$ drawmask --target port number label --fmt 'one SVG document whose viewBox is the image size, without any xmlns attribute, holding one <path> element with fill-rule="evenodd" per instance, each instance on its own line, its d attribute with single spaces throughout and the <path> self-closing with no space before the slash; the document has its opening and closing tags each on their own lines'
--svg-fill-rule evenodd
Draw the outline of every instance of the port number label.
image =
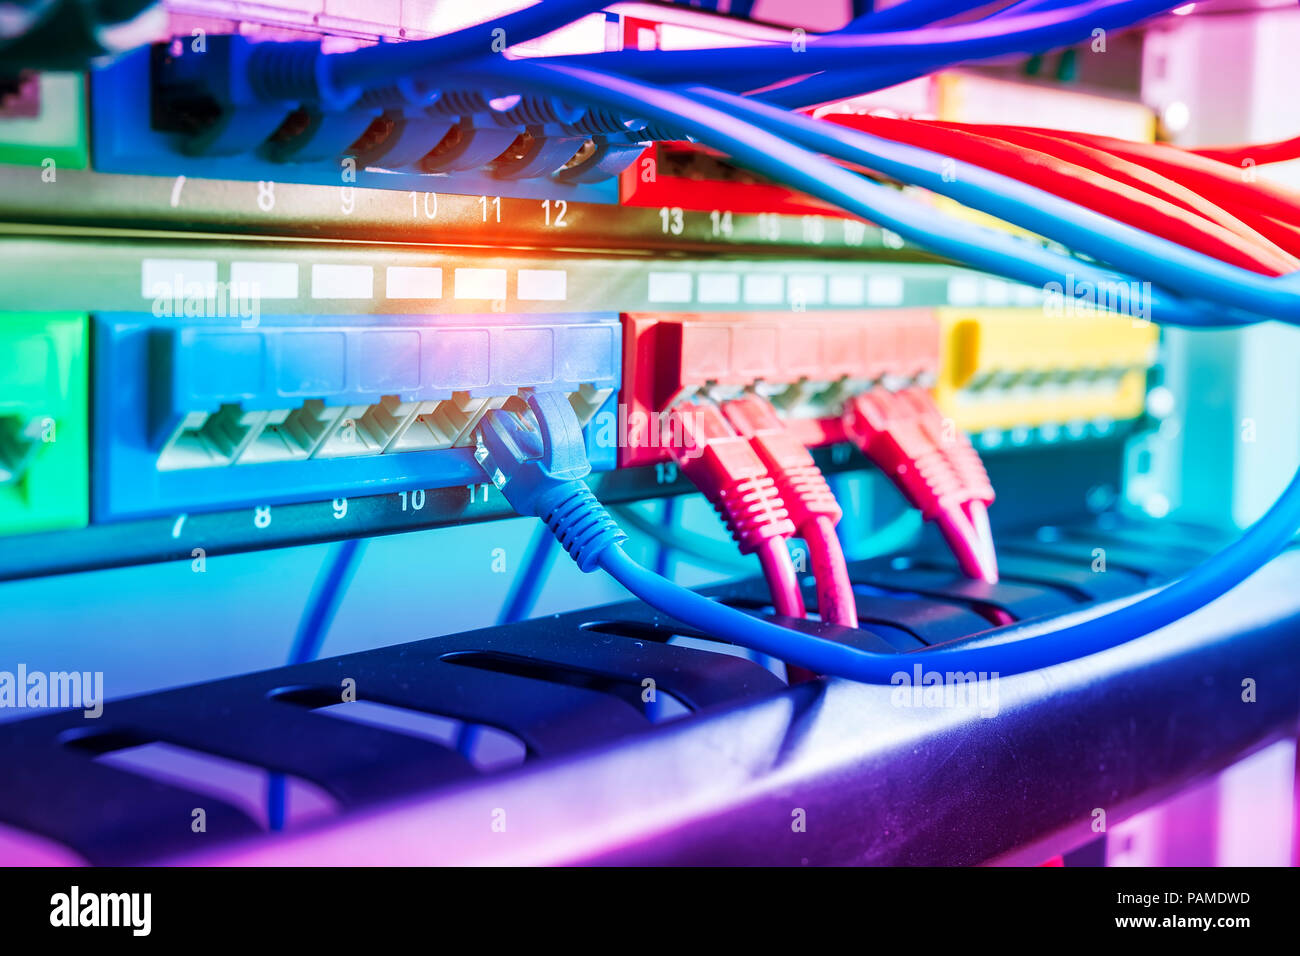
<svg viewBox="0 0 1300 956">
<path fill-rule="evenodd" d="M 843 222 L 843 234 L 845 244 L 849 246 L 861 246 L 865 240 L 866 228 L 866 224 L 860 220 L 852 219 L 845 219 Z"/>
<path fill-rule="evenodd" d="M 733 233 L 733 224 L 731 211 L 724 211 L 714 210 L 710 212 L 710 218 L 712 226 L 712 235 L 715 237 L 721 236 L 730 237 Z"/>
<path fill-rule="evenodd" d="M 257 529 L 266 529 L 271 523 L 271 510 L 269 506 L 260 506 L 255 508 L 254 515 L 254 524 Z"/>
<path fill-rule="evenodd" d="M 270 212 L 274 209 L 275 203 L 275 193 L 274 188 L 276 184 L 272 181 L 258 181 L 257 206 L 264 212 Z"/>
<path fill-rule="evenodd" d="M 180 203 L 182 190 L 186 180 L 185 175 L 178 175 L 173 185 L 170 196 L 170 207 L 177 208 Z"/>
<path fill-rule="evenodd" d="M 802 219 L 802 233 L 804 242 L 815 245 L 823 244 L 825 237 L 825 222 L 821 216 L 813 215 L 804 215 Z"/>
<path fill-rule="evenodd" d="M 424 490 L 417 489 L 409 493 L 405 491 L 400 492 L 401 508 L 404 513 L 409 510 L 416 511 L 424 510 L 426 500 L 426 494 Z"/>
<path fill-rule="evenodd" d="M 419 198 L 421 194 L 413 190 L 409 194 L 411 198 L 413 218 L 419 218 L 421 204 L 423 208 L 423 214 L 425 218 L 431 220 L 436 218 L 438 206 L 438 197 L 436 192 L 424 192 L 422 204 Z"/>
<path fill-rule="evenodd" d="M 333 515 L 336 520 L 344 518 L 347 514 L 348 510 L 348 499 L 344 498 L 337 498 L 332 500 L 333 511 Z"/>
<path fill-rule="evenodd" d="M 565 219 L 567 212 L 567 201 L 560 199 L 553 202 L 549 199 L 542 201 L 545 218 L 545 224 L 549 227 L 567 227 L 568 223 Z M 554 218 L 552 218 L 552 208 L 554 208 Z"/>
<path fill-rule="evenodd" d="M 671 462 L 662 462 L 655 465 L 656 481 L 659 484 L 672 484 L 677 480 L 678 474 L 678 468 L 676 464 Z"/>
<path fill-rule="evenodd" d="M 781 240 L 781 219 L 779 215 L 774 213 L 759 213 L 757 217 L 757 226 L 760 239 L 773 242 Z"/>
<path fill-rule="evenodd" d="M 493 206 L 495 213 L 495 223 L 501 223 L 501 200 L 499 196 L 495 197 L 490 197 L 483 195 L 478 198 L 482 207 L 482 221 L 485 223 L 489 221 L 489 205 Z"/>
<path fill-rule="evenodd" d="M 661 230 L 663 234 L 680 235 L 684 232 L 684 215 L 682 207 L 661 207 L 659 213 L 661 220 Z"/>
</svg>

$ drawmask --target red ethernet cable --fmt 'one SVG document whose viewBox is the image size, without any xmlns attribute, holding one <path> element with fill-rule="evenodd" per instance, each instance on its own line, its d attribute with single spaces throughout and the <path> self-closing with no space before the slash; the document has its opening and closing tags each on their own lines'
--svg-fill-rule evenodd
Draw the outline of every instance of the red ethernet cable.
<svg viewBox="0 0 1300 956">
<path fill-rule="evenodd" d="M 819 611 L 823 621 L 849 627 L 858 627 L 856 601 L 842 548 L 834 528 L 843 514 L 823 475 L 805 446 L 789 431 L 770 403 L 756 394 L 723 402 L 721 407 L 724 415 L 738 433 L 745 436 L 774 479 L 798 535 L 807 542 L 812 570 L 816 581 Z"/>
<path fill-rule="evenodd" d="M 943 124 L 951 128 L 956 128 L 987 136 L 1014 145 L 1037 150 L 1043 153 L 1075 164 L 1168 201 L 1227 229 L 1248 242 L 1267 248 L 1284 259 L 1291 258 L 1283 246 L 1276 244 L 1255 227 L 1207 200 L 1197 192 L 1156 171 L 1098 148 L 1062 139 L 1047 133 L 1001 127 L 993 134 L 987 127 L 970 124 Z M 1300 261 L 1292 260 L 1295 268 L 1300 268 Z M 1258 215 L 1251 215 L 1251 219 L 1258 221 Z"/>
<path fill-rule="evenodd" d="M 777 614 L 802 619 L 806 614 L 798 579 L 786 542 L 797 531 L 775 481 L 746 438 L 737 434 L 716 405 L 704 401 L 675 405 L 669 414 L 668 433 L 682 440 L 665 442 L 679 468 L 715 507 L 742 553 L 758 555 Z"/>
<path fill-rule="evenodd" d="M 1300 136 L 1263 144 L 1242 144 L 1227 146 L 1203 147 L 1187 149 L 1186 152 L 1238 167 L 1253 165 L 1263 165 L 1300 159 Z"/>
<path fill-rule="evenodd" d="M 1195 190 L 1203 199 L 1234 216 L 1292 255 L 1300 255 L 1300 241 L 1290 223 L 1300 219 L 1300 194 L 1270 183 L 1243 178 L 1243 172 L 1218 161 L 1170 145 L 1141 143 L 1091 134 L 1026 127 L 989 126 L 978 129 L 990 136 L 1030 132 L 1092 147 L 1142 166 Z M 941 124 L 949 128 L 962 128 L 961 124 Z"/>
<path fill-rule="evenodd" d="M 995 496 L 977 453 L 963 434 L 950 430 L 928 392 L 917 386 L 894 393 L 880 387 L 847 401 L 843 417 L 846 435 L 898 488 L 923 517 L 936 523 L 965 575 L 992 583 L 999 580 L 991 535 L 976 525 L 983 511 Z"/>
<path fill-rule="evenodd" d="M 856 115 L 832 115 L 826 119 L 841 125 L 967 161 L 1014 178 L 1100 212 L 1122 222 L 1238 266 L 1272 276 L 1293 271 L 1300 263 L 1267 240 L 1248 241 L 1239 233 L 1164 198 L 1037 149 L 996 140 L 1000 127 L 957 127 L 876 116 Z"/>
</svg>

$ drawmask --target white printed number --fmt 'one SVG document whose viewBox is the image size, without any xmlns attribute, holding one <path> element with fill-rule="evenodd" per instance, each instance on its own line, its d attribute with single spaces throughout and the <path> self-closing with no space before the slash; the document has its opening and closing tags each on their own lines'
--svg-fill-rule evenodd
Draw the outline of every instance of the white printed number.
<svg viewBox="0 0 1300 956">
<path fill-rule="evenodd" d="M 437 217 L 438 201 L 437 192 L 426 192 L 421 194 L 411 190 L 409 194 L 411 198 L 413 218 L 419 218 L 422 205 L 424 218 L 431 220 Z M 423 199 L 419 200 L 422 195 Z"/>
<path fill-rule="evenodd" d="M 276 184 L 272 181 L 258 181 L 257 205 L 263 212 L 269 212 L 273 210 L 275 205 L 275 193 L 274 188 Z"/>
<path fill-rule="evenodd" d="M 661 220 L 661 229 L 664 234 L 681 235 L 684 231 L 684 215 L 682 207 L 661 207 L 659 213 Z"/>
<path fill-rule="evenodd" d="M 425 507 L 426 499 L 426 492 L 418 489 L 411 492 L 403 491 L 399 493 L 401 502 L 402 511 L 420 511 Z"/>
<path fill-rule="evenodd" d="M 567 200 L 555 200 L 553 204 L 550 199 L 542 201 L 545 218 L 545 224 L 549 227 L 567 227 L 568 224 L 565 219 L 567 212 Z"/>
</svg>

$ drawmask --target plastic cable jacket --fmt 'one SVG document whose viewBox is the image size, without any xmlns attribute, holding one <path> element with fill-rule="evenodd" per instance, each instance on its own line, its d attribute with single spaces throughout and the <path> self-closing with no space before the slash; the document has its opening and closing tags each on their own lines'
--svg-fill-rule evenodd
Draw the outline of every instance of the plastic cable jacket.
<svg viewBox="0 0 1300 956">
<path fill-rule="evenodd" d="M 806 613 L 798 579 L 785 538 L 769 538 L 760 544 L 756 551 L 767 582 L 774 609 L 777 613 L 787 617 L 804 618 Z"/>
<path fill-rule="evenodd" d="M 1070 661 L 1123 644 L 1172 624 L 1228 592 L 1287 546 L 1300 527 L 1300 470 L 1271 509 L 1234 542 L 1177 581 L 1148 596 L 1108 614 L 1002 644 L 971 647 L 936 648 L 899 655 L 874 653 L 778 626 L 723 605 L 667 581 L 637 564 L 617 546 L 606 548 L 599 557 L 599 564 L 634 595 L 682 622 L 771 655 L 817 673 L 830 674 L 870 683 L 889 683 L 892 676 L 922 656 L 932 667 L 966 671 L 972 670 L 1008 676 Z"/>
<path fill-rule="evenodd" d="M 848 627 L 858 627 L 856 600 L 848 573 L 846 559 L 832 522 L 826 517 L 818 516 L 803 534 L 809 550 L 809 562 L 816 581 L 819 613 L 822 621 Z"/>
<path fill-rule="evenodd" d="M 1167 0 L 1093 0 L 1059 10 L 1043 10 L 991 20 L 872 34 L 855 33 L 823 35 L 799 44 L 773 44 L 677 51 L 631 51 L 577 55 L 550 59 L 570 66 L 613 71 L 650 80 L 677 81 L 685 77 L 700 80 L 757 74 L 759 83 L 772 74 L 791 76 L 858 66 L 865 57 L 877 64 L 907 63 L 917 58 L 938 57 L 954 61 L 987 58 L 1020 51 L 1033 52 L 1071 44 L 1090 38 L 1096 29 L 1119 29 L 1178 5 Z"/>
<path fill-rule="evenodd" d="M 491 60 L 466 64 L 464 71 L 487 78 L 533 84 L 558 94 L 584 98 L 618 110 L 635 111 L 655 122 L 669 122 L 709 144 L 725 150 L 742 164 L 809 194 L 824 199 L 934 251 L 987 272 L 1036 286 L 1073 280 L 1109 284 L 1123 292 L 1128 277 L 1046 249 L 1036 243 L 965 222 L 868 181 L 730 113 L 692 100 L 687 96 L 616 76 L 532 62 Z M 1291 321 L 1300 316 L 1300 299 L 1285 288 L 1263 285 L 1256 296 L 1241 294 L 1240 299 L 1265 298 L 1268 309 L 1248 311 L 1242 303 L 1209 305 L 1151 289 L 1149 319 L 1163 324 L 1221 328 L 1250 324 L 1269 317 Z M 1086 218 L 1081 231 L 1118 224 L 1009 179 L 972 167 L 969 175 L 979 174 L 1018 192 L 1024 205 L 1066 209 Z M 1124 226 L 1124 233 L 1159 244 L 1158 257 L 1171 248 L 1226 270 L 1265 282 L 1264 277 L 1238 270 Z M 835 144 L 834 135 L 864 136 L 771 108 L 776 117 L 803 119 L 818 129 L 827 126 L 828 144 Z M 858 156 L 860 149 L 840 143 L 835 148 Z M 880 143 L 901 151 L 912 149 L 880 139 Z M 1197 265 L 1198 276 L 1209 269 Z"/>
</svg>

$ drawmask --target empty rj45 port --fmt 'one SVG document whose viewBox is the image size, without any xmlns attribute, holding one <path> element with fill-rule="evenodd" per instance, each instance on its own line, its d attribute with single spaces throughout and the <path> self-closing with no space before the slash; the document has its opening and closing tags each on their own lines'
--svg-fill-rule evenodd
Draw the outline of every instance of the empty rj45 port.
<svg viewBox="0 0 1300 956">
<path fill-rule="evenodd" d="M 315 398 L 294 409 L 246 410 L 236 403 L 223 404 L 214 412 L 188 412 L 164 443 L 156 466 L 162 471 L 319 459 L 352 458 L 405 452 L 432 451 L 473 445 L 472 431 L 485 413 L 510 401 L 510 396 L 473 397 L 467 392 L 455 392 L 449 399 L 405 402 L 397 396 L 385 396 L 375 403 L 332 407 Z M 611 389 L 583 385 L 569 397 L 581 423 L 586 426 L 612 393 Z M 0 457 L 5 454 L 5 437 L 0 433 Z"/>
</svg>

